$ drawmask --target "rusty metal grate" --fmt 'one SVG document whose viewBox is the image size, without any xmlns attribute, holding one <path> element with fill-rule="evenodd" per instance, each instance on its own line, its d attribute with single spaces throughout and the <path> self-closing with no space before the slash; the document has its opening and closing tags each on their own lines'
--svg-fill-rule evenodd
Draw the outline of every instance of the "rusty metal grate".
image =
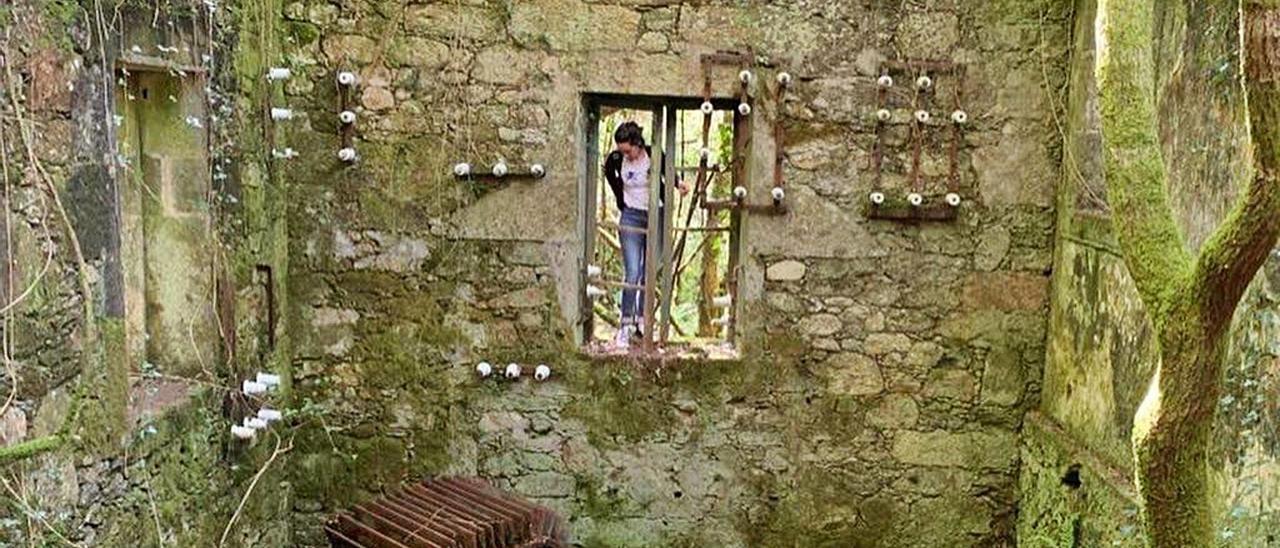
<svg viewBox="0 0 1280 548">
<path fill-rule="evenodd" d="M 497 489 L 477 478 L 443 478 L 415 483 L 338 514 L 325 523 L 325 532 L 334 547 L 442 548 L 557 548 L 568 546 L 568 535 L 563 520 L 552 511 Z"/>
</svg>

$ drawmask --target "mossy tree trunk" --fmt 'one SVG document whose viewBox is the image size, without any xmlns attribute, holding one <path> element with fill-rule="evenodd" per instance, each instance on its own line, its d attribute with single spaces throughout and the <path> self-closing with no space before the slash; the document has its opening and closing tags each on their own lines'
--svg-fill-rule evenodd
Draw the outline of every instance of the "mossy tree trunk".
<svg viewBox="0 0 1280 548">
<path fill-rule="evenodd" d="M 1145 506 L 1146 530 L 1153 547 L 1212 546 L 1215 539 L 1210 494 L 1208 448 L 1216 405 L 1221 389 L 1226 339 L 1234 310 L 1280 234 L 1280 0 L 1233 0 L 1240 10 L 1242 71 L 1253 151 L 1254 174 L 1238 203 L 1195 257 L 1188 250 L 1172 214 L 1167 191 L 1167 176 L 1158 139 L 1153 60 L 1153 10 L 1158 0 L 1103 0 L 1098 5 L 1096 68 L 1105 151 L 1105 170 L 1114 223 L 1128 269 L 1158 333 L 1161 362 L 1147 397 L 1138 413 L 1134 430 L 1135 471 Z"/>
</svg>

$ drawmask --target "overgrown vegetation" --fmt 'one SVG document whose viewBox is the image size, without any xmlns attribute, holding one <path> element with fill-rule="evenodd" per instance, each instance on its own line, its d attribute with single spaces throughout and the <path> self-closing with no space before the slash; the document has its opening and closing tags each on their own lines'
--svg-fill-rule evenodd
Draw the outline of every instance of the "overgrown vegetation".
<svg viewBox="0 0 1280 548">
<path fill-rule="evenodd" d="M 1280 86 L 1280 0 L 1242 0 L 1240 13 L 1242 83 L 1246 96 L 1253 151 L 1253 175 L 1237 204 L 1196 256 L 1192 256 L 1172 213 L 1158 127 L 1153 56 L 1155 2 L 1148 0 L 1113 0 L 1099 5 L 1096 73 L 1100 98 L 1107 186 L 1123 256 L 1158 335 L 1161 363 L 1135 421 L 1134 446 L 1137 479 L 1145 505 L 1146 528 L 1151 544 L 1158 547 L 1211 546 L 1215 541 L 1208 460 L 1210 435 L 1222 385 L 1227 337 L 1236 306 L 1280 235 Z M 1197 0 L 1185 0 L 1184 6 L 1197 4 Z"/>
</svg>

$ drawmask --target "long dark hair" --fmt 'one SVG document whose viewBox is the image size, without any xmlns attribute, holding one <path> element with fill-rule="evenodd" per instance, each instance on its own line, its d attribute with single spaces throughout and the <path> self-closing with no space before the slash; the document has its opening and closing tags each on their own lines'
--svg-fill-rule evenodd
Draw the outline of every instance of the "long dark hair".
<svg viewBox="0 0 1280 548">
<path fill-rule="evenodd" d="M 614 133 L 614 139 L 615 143 L 628 143 L 634 146 L 644 147 L 646 144 L 643 134 L 643 129 L 635 122 L 629 121 L 623 123 L 617 127 Z"/>
</svg>

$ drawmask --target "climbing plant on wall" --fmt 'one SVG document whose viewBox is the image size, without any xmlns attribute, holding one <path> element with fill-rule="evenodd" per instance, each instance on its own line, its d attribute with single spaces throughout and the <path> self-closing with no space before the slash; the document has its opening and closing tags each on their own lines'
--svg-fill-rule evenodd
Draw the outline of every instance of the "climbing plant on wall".
<svg viewBox="0 0 1280 548">
<path fill-rule="evenodd" d="M 1244 292 L 1274 246 L 1280 231 L 1280 0 L 1243 0 L 1240 4 L 1241 59 L 1253 150 L 1253 175 L 1235 207 L 1196 256 L 1191 254 L 1173 217 L 1158 130 L 1153 53 L 1155 3 L 1151 0 L 1111 0 L 1099 3 L 1096 66 L 1105 152 L 1105 172 L 1115 228 L 1126 264 L 1158 335 L 1161 363 L 1135 421 L 1134 438 L 1135 473 L 1144 502 L 1147 533 L 1154 547 L 1214 545 L 1208 454 L 1210 436 L 1223 377 L 1223 365 L 1232 316 Z"/>
</svg>

